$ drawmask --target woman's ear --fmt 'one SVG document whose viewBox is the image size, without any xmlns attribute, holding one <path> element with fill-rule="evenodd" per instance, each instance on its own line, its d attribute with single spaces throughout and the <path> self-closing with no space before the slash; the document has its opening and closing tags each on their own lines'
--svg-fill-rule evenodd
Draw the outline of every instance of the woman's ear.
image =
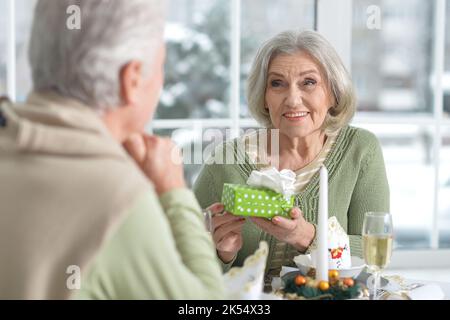
<svg viewBox="0 0 450 320">
<path fill-rule="evenodd" d="M 332 115 L 333 117 L 335 114 L 335 106 L 333 105 L 334 106 L 330 106 L 328 109 L 328 114 Z"/>
<path fill-rule="evenodd" d="M 142 83 L 142 63 L 136 60 L 132 60 L 123 66 L 121 70 L 119 78 L 120 82 L 120 89 L 122 101 L 124 105 L 134 105 L 138 103 L 139 89 Z"/>
</svg>

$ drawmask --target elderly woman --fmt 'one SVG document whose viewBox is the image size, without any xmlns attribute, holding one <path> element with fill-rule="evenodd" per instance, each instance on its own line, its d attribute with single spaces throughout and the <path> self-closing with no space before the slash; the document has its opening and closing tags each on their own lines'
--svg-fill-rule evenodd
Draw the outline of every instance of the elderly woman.
<svg viewBox="0 0 450 320">
<path fill-rule="evenodd" d="M 267 240 L 270 249 L 266 271 L 266 285 L 272 276 L 278 274 L 282 265 L 290 265 L 294 256 L 308 251 L 314 241 L 318 209 L 318 171 L 323 164 L 329 169 L 329 213 L 335 216 L 349 235 L 352 255 L 362 256 L 361 241 L 361 232 L 364 213 L 368 211 L 389 211 L 389 190 L 383 157 L 379 142 L 373 133 L 348 125 L 355 112 L 355 96 L 350 77 L 338 55 L 326 39 L 314 31 L 286 31 L 268 40 L 260 49 L 253 63 L 248 80 L 247 96 L 249 108 L 252 114 L 265 128 L 259 135 L 271 129 L 279 129 L 279 141 L 272 141 L 272 135 L 267 135 L 269 145 L 279 144 L 279 155 L 272 154 L 273 147 L 262 148 L 248 145 L 249 135 L 225 144 L 217 152 L 235 152 L 237 164 L 208 164 L 204 166 L 194 187 L 194 191 L 202 207 L 207 208 L 213 213 L 212 230 L 217 252 L 225 270 L 234 265 L 242 265 L 245 258 L 254 252 L 261 240 Z M 276 217 L 270 221 L 260 218 L 245 219 L 223 211 L 223 205 L 219 203 L 224 183 L 245 184 L 251 170 L 260 170 L 273 166 L 282 169 L 290 169 L 296 173 L 296 207 L 291 212 L 291 219 Z M 238 152 L 236 142 L 245 142 L 247 147 L 243 153 Z"/>
</svg>

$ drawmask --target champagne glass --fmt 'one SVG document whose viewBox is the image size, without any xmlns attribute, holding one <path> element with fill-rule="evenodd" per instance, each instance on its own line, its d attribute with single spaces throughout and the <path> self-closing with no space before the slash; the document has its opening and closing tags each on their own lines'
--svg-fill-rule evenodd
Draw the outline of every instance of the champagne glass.
<svg viewBox="0 0 450 320">
<path fill-rule="evenodd" d="M 205 225 L 207 232 L 211 232 L 210 233 L 213 231 L 212 228 L 212 216 L 213 216 L 212 212 L 208 209 L 205 209 L 201 212 L 203 212 Z"/>
<path fill-rule="evenodd" d="M 367 212 L 364 218 L 362 235 L 363 237 L 363 252 L 365 261 L 369 269 L 374 274 L 373 292 L 372 299 L 377 301 L 377 291 L 381 273 L 384 268 L 390 263 L 392 253 L 393 235 L 393 227 L 391 214 L 382 212 Z"/>
</svg>

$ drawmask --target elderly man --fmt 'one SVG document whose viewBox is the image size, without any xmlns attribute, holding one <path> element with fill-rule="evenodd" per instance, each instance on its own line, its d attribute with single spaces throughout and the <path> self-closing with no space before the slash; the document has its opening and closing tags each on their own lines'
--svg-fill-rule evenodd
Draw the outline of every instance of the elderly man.
<svg viewBox="0 0 450 320">
<path fill-rule="evenodd" d="M 201 210 L 193 194 L 185 186 L 179 153 L 171 141 L 143 134 L 145 125 L 154 113 L 163 81 L 164 45 L 162 40 L 163 28 L 163 8 L 160 0 L 97 1 L 77 0 L 42 0 L 37 3 L 29 52 L 34 85 L 34 90 L 25 103 L 14 105 L 2 102 L 0 113 L 0 298 L 39 299 L 89 298 L 100 299 L 194 299 L 221 298 L 224 292 L 221 273 L 211 238 L 205 229 Z M 67 8 L 76 4 L 80 10 L 80 29 L 71 30 L 67 25 Z"/>
</svg>

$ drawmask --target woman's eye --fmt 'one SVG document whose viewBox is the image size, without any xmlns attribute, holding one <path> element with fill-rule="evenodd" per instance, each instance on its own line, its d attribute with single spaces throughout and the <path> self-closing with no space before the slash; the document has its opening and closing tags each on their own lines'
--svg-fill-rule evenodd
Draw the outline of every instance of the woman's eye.
<svg viewBox="0 0 450 320">
<path fill-rule="evenodd" d="M 317 82 L 313 79 L 305 79 L 304 84 L 304 85 L 309 86 L 315 85 Z"/>
<path fill-rule="evenodd" d="M 274 87 L 278 87 L 282 86 L 282 82 L 279 80 L 272 80 L 271 82 L 271 86 Z"/>
</svg>

